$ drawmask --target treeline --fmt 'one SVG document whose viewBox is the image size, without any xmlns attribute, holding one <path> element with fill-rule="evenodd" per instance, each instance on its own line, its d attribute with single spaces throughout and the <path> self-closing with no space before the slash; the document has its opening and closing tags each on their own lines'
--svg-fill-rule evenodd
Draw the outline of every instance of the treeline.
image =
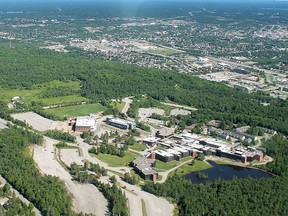
<svg viewBox="0 0 288 216">
<path fill-rule="evenodd" d="M 183 216 L 192 215 L 241 215 L 288 215 L 287 197 L 288 187 L 287 188 L 288 182 L 287 178 L 276 177 L 263 179 L 236 179 L 229 181 L 217 181 L 213 183 L 209 183 L 202 185 L 197 185 L 177 175 L 175 175 L 162 184 L 146 183 L 144 187 L 145 190 L 156 195 L 172 198 L 177 204 L 179 208 L 179 215 Z"/>
<path fill-rule="evenodd" d="M 29 155 L 28 150 L 29 144 L 35 143 L 35 144 L 44 139 L 40 139 L 38 134 L 14 126 L 9 129 L 4 129 L 0 131 L 0 174 L 16 189 L 30 201 L 41 211 L 43 215 L 73 215 L 72 208 L 72 197 L 66 190 L 64 182 L 60 181 L 59 178 L 48 175 L 42 176 L 38 170 L 31 156 Z"/>
<path fill-rule="evenodd" d="M 45 98 L 60 97 L 76 94 L 78 93 L 76 89 L 75 91 L 73 88 L 73 86 L 69 87 L 60 86 L 62 87 L 51 87 L 46 89 L 45 92 L 43 92 L 40 96 L 40 98 Z"/>
<path fill-rule="evenodd" d="M 51 138 L 61 141 L 72 142 L 76 142 L 76 137 L 66 132 L 62 132 L 57 130 L 49 130 L 45 132 L 45 135 Z"/>
<path fill-rule="evenodd" d="M 139 177 L 135 175 L 131 175 L 131 174 L 127 172 L 125 173 L 124 174 L 123 180 L 128 183 L 134 185 L 138 183 L 139 183 Z"/>
<path fill-rule="evenodd" d="M 123 148 L 117 148 L 116 146 L 107 144 L 101 144 L 100 147 L 97 148 L 93 147 L 87 151 L 89 152 L 89 153 L 97 155 L 100 154 L 104 154 L 115 155 L 120 157 L 124 157 L 125 155 L 125 149 Z M 126 151 L 128 148 L 127 146 L 127 148 Z"/>
<path fill-rule="evenodd" d="M 267 151 L 267 155 L 271 156 L 273 158 L 273 162 L 269 163 L 266 165 L 261 168 L 263 168 L 270 172 L 274 173 L 277 175 L 284 176 L 288 177 L 288 139 L 282 135 L 278 134 L 274 136 L 273 135 L 272 139 L 267 140 L 263 145 L 266 149 Z"/>
</svg>

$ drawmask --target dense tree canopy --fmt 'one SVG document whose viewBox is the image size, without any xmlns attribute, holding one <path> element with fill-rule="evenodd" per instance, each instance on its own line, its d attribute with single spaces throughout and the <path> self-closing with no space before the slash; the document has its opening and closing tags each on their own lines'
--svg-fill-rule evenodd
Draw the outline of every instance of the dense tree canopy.
<svg viewBox="0 0 288 216">
<path fill-rule="evenodd" d="M 65 81 L 70 80 L 76 80 L 81 81 L 81 95 L 92 100 L 104 103 L 111 99 L 118 99 L 127 96 L 147 95 L 153 100 L 148 100 L 146 106 L 156 104 L 155 100 L 166 100 L 195 107 L 199 110 L 192 113 L 190 117 L 198 122 L 203 122 L 213 119 L 222 120 L 226 125 L 241 124 L 248 124 L 254 127 L 262 126 L 274 129 L 288 135 L 288 102 L 283 100 L 270 98 L 263 93 L 255 93 L 249 94 L 240 90 L 230 88 L 223 84 L 211 82 L 187 75 L 169 71 L 162 71 L 117 63 L 95 60 L 70 54 L 64 54 L 22 47 L 9 48 L 2 44 L 0 48 L 0 86 L 10 89 L 14 88 L 29 89 L 34 88 L 36 84 L 57 80 Z M 164 184 L 158 184 L 146 183 L 145 190 L 161 196 L 170 197 L 178 204 L 181 215 L 288 215 L 287 198 L 288 186 L 287 139 L 280 135 L 275 137 L 266 143 L 267 153 L 274 157 L 274 162 L 263 167 L 279 176 L 265 179 L 236 179 L 232 181 L 219 181 L 202 185 L 194 185 L 190 182 L 178 176 L 173 176 Z M 44 215 L 71 215 L 71 199 L 64 188 L 64 183 L 57 178 L 50 176 L 41 176 L 33 161 L 26 151 L 29 143 L 37 143 L 36 135 L 26 130 L 22 130 L 15 128 L 0 131 L 0 173 L 16 188 L 37 206 Z M 100 185 L 114 212 L 127 215 L 127 209 L 122 207 L 126 204 L 125 197 L 114 183 L 113 186 Z M 115 197 L 122 197 L 123 202 L 115 202 Z M 268 102 L 270 106 L 262 106 L 261 102 Z M 50 93 L 56 95 L 55 91 Z M 65 95 L 66 91 L 60 94 Z M 1 112 L 1 117 L 5 114 Z"/>
<path fill-rule="evenodd" d="M 72 208 L 72 198 L 68 193 L 63 182 L 59 180 L 59 178 L 48 175 L 42 176 L 38 170 L 32 158 L 28 152 L 28 146 L 33 143 L 38 144 L 43 140 L 40 135 L 37 134 L 24 129 L 21 129 L 15 126 L 11 128 L 0 131 L 0 173 L 7 181 L 29 200 L 45 215 L 73 215 Z"/>
</svg>

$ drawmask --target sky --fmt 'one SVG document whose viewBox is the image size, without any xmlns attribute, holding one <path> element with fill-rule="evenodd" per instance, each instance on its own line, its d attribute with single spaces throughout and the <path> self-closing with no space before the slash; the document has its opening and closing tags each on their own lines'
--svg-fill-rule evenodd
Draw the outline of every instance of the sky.
<svg viewBox="0 0 288 216">
<path fill-rule="evenodd" d="M 288 0 L 0 0 L 0 4 L 2 2 L 66 2 L 75 2 L 88 1 L 92 2 L 103 1 L 110 1 L 125 2 L 129 1 L 133 2 L 137 2 L 137 1 L 141 2 L 146 1 L 172 1 L 176 2 L 178 1 L 197 2 L 267 2 L 284 1 L 288 1 Z"/>
</svg>

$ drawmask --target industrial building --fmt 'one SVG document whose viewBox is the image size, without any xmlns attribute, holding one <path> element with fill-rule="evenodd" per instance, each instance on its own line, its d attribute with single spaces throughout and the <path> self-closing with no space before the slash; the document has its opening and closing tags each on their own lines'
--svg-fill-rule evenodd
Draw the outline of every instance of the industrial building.
<svg viewBox="0 0 288 216">
<path fill-rule="evenodd" d="M 155 158 L 150 159 L 145 157 L 137 157 L 132 163 L 133 166 L 135 170 L 143 179 L 148 180 L 152 180 L 155 182 L 156 182 L 158 178 L 158 174 L 155 170 L 156 162 Z"/>
<path fill-rule="evenodd" d="M 94 130 L 96 129 L 96 122 L 92 117 L 88 117 L 89 116 L 85 117 L 77 117 L 75 122 L 74 129 L 76 131 L 80 132 L 84 132 Z"/>
<path fill-rule="evenodd" d="M 136 123 L 131 121 L 126 120 L 117 118 L 107 118 L 107 124 L 108 124 L 115 127 L 126 130 L 131 130 L 136 128 Z"/>
</svg>

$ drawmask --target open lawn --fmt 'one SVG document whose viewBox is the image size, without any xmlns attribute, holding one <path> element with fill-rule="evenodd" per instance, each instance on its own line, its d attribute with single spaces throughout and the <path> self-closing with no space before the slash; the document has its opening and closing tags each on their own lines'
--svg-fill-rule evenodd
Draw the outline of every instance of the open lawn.
<svg viewBox="0 0 288 216">
<path fill-rule="evenodd" d="M 161 171 L 166 171 L 173 168 L 174 167 L 180 164 L 180 163 L 181 162 L 177 161 L 174 160 L 166 163 L 159 160 L 156 160 L 156 171 L 163 172 Z"/>
<path fill-rule="evenodd" d="M 113 167 L 128 166 L 131 161 L 132 161 L 137 157 L 141 156 L 142 155 L 133 152 L 127 151 L 125 151 L 125 156 L 123 158 L 113 155 L 106 154 L 92 155 L 98 158 L 100 160 L 108 164 L 108 165 Z"/>
<path fill-rule="evenodd" d="M 160 47 L 157 49 L 153 50 L 149 50 L 148 53 L 155 54 L 163 55 L 168 56 L 173 55 L 181 53 L 180 52 L 176 50 L 164 47 Z"/>
<path fill-rule="evenodd" d="M 68 117 L 83 116 L 93 113 L 95 113 L 105 111 L 106 108 L 100 104 L 96 103 L 97 104 L 85 104 L 72 106 L 49 109 L 48 109 L 44 111 L 50 114 L 51 114 L 60 118 L 65 117 L 70 118 Z"/>
<path fill-rule="evenodd" d="M 64 104 L 77 103 L 90 101 L 88 99 L 83 97 L 79 95 L 67 95 L 69 96 L 56 97 L 48 98 L 36 99 L 33 101 L 37 102 L 41 102 L 44 106 L 57 105 Z"/>
<path fill-rule="evenodd" d="M 10 89 L 0 88 L 0 100 L 4 101 L 5 103 L 9 103 L 13 97 L 17 96 L 21 96 L 21 102 L 29 105 L 33 102 L 41 103 L 45 106 L 61 104 L 65 104 L 73 102 L 81 102 L 89 100 L 81 96 L 77 92 L 80 88 L 80 82 L 73 81 L 67 82 L 55 81 L 45 83 L 32 86 L 30 89 Z M 62 95 L 58 93 L 62 91 Z"/>
<path fill-rule="evenodd" d="M 130 144 L 129 148 L 137 151 L 142 151 L 146 149 L 146 146 L 145 145 L 140 143 L 135 143 L 137 144 L 131 145 Z"/>
<path fill-rule="evenodd" d="M 122 112 L 123 109 L 125 105 L 125 102 L 119 102 L 121 103 L 116 103 L 116 108 L 120 111 L 118 112 Z"/>
<path fill-rule="evenodd" d="M 176 173 L 180 175 L 185 175 L 191 172 L 199 171 L 207 169 L 212 167 L 212 166 L 204 161 L 195 160 L 195 163 L 192 167 L 191 163 L 189 163 L 185 164 L 174 171 L 170 173 L 169 172 L 169 176 L 171 176 L 175 173 Z"/>
<path fill-rule="evenodd" d="M 160 104 L 156 106 L 156 108 L 163 109 L 165 113 L 166 116 L 170 116 L 171 110 L 175 109 L 173 107 L 162 104 Z"/>
</svg>

